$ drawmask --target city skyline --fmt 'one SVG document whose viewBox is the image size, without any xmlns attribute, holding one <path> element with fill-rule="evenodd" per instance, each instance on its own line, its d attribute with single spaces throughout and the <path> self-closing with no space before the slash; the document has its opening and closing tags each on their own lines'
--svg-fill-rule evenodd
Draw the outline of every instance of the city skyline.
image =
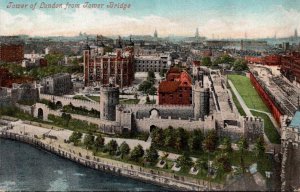
<svg viewBox="0 0 300 192">
<path fill-rule="evenodd" d="M 232 0 L 210 1 L 206 0 L 196 1 L 191 0 L 181 1 L 176 0 L 170 1 L 155 0 L 150 2 L 142 0 L 118 1 L 113 1 L 116 3 L 125 3 L 130 4 L 130 8 L 125 10 L 121 9 L 90 9 L 86 8 L 70 9 L 53 9 L 37 8 L 33 11 L 30 9 L 18 9 L 6 8 L 11 0 L 3 0 L 0 5 L 0 35 L 16 35 L 23 34 L 33 36 L 73 36 L 77 35 L 81 32 L 89 34 L 102 34 L 106 36 L 119 35 L 126 36 L 131 35 L 153 35 L 156 28 L 159 37 L 164 37 L 172 35 L 181 36 L 194 36 L 197 27 L 200 35 L 209 38 L 263 38 L 276 36 L 277 38 L 293 36 L 295 29 L 300 29 L 300 1 L 294 0 L 284 0 L 266 1 L 252 0 L 248 1 Z M 12 3 L 35 3 L 36 1 L 17 0 Z M 107 1 L 103 1 L 91 0 L 90 3 L 110 3 Z M 79 3 L 84 4 L 86 1 L 68 1 L 70 3 Z M 46 4 L 55 2 L 51 0 L 44 0 Z M 62 0 L 56 3 L 66 4 L 67 1 Z"/>
</svg>

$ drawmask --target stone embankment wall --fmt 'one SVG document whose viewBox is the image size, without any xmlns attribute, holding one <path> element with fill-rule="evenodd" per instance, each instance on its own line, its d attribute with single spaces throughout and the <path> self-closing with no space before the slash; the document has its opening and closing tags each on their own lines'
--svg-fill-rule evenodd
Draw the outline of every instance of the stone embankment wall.
<svg viewBox="0 0 300 192">
<path fill-rule="evenodd" d="M 130 177 L 131 178 L 161 185 L 180 189 L 196 191 L 219 190 L 223 189 L 223 185 L 210 182 L 198 179 L 194 179 L 181 176 L 177 176 L 173 174 L 169 173 L 161 172 L 156 170 L 146 169 L 142 167 L 132 166 L 126 163 L 109 161 L 105 159 L 97 157 L 88 157 L 90 156 L 83 157 L 70 151 L 66 151 L 60 148 L 57 148 L 42 141 L 31 137 L 7 132 L 0 132 L 0 138 L 3 138 L 15 140 L 27 143 L 33 146 L 53 153 L 57 155 L 78 163 L 91 168 L 98 170 L 106 171 L 122 176 Z"/>
</svg>

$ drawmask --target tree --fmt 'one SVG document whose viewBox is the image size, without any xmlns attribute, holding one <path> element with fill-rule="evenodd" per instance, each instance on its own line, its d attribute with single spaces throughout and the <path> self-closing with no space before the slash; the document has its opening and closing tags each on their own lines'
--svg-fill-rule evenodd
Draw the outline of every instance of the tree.
<svg viewBox="0 0 300 192">
<path fill-rule="evenodd" d="M 229 137 L 225 137 L 223 141 L 224 151 L 227 153 L 231 153 L 233 150 L 231 144 L 231 139 Z"/>
<path fill-rule="evenodd" d="M 63 116 L 61 116 L 65 123 L 65 126 L 68 127 L 69 125 L 69 123 L 72 117 L 70 116 L 72 115 L 63 112 L 62 115 Z"/>
<path fill-rule="evenodd" d="M 227 55 L 224 55 L 220 57 L 219 57 L 213 62 L 213 66 L 218 66 L 218 64 L 228 64 L 233 65 L 233 64 L 235 60 L 234 58 L 226 54 Z"/>
<path fill-rule="evenodd" d="M 189 139 L 189 149 L 193 151 L 201 151 L 202 149 L 203 136 L 200 130 L 194 130 Z"/>
<path fill-rule="evenodd" d="M 212 130 L 213 131 L 209 131 L 203 142 L 204 144 L 205 149 L 210 152 L 216 151 L 214 150 L 218 147 L 217 146 L 218 139 L 216 131 Z"/>
<path fill-rule="evenodd" d="M 161 70 L 159 73 L 160 77 L 164 77 L 166 72 L 168 71 L 165 69 Z"/>
<path fill-rule="evenodd" d="M 198 158 L 196 162 L 196 166 L 200 169 L 204 170 L 208 170 L 208 165 L 207 160 L 201 159 L 202 158 Z"/>
<path fill-rule="evenodd" d="M 153 95 L 155 95 L 157 90 L 153 85 L 148 91 L 148 94 Z"/>
<path fill-rule="evenodd" d="M 210 67 L 212 64 L 211 58 L 209 57 L 203 57 L 201 61 L 201 64 L 204 66 Z"/>
<path fill-rule="evenodd" d="M 82 133 L 78 132 L 73 132 L 71 136 L 69 137 L 69 141 L 74 143 L 75 146 L 79 144 L 77 143 L 79 143 L 82 136 Z"/>
<path fill-rule="evenodd" d="M 101 136 L 99 136 L 95 139 L 94 146 L 97 152 L 104 146 L 105 139 L 100 135 Z"/>
<path fill-rule="evenodd" d="M 243 172 L 245 172 L 245 168 L 244 159 L 243 157 L 244 151 L 248 149 L 248 144 L 245 138 L 243 137 L 239 140 L 238 145 L 238 146 L 240 153 L 240 161 Z"/>
<path fill-rule="evenodd" d="M 187 168 L 191 167 L 193 164 L 193 162 L 191 158 L 188 153 L 185 152 L 182 156 L 179 156 L 176 160 L 176 162 L 180 167 Z"/>
<path fill-rule="evenodd" d="M 154 83 L 155 79 L 155 74 L 151 69 L 149 72 L 148 70 L 148 75 L 147 80 L 153 83 Z"/>
<path fill-rule="evenodd" d="M 112 139 L 112 140 L 109 141 L 109 143 L 107 143 L 106 147 L 110 155 L 114 155 L 116 153 L 118 146 L 117 142 L 116 141 Z"/>
<path fill-rule="evenodd" d="M 235 61 L 233 65 L 233 69 L 237 71 L 243 71 L 248 69 L 247 62 L 247 61 L 243 59 L 239 59 Z"/>
<path fill-rule="evenodd" d="M 163 131 L 164 142 L 164 146 L 169 147 L 173 147 L 175 142 L 175 133 L 174 133 L 175 131 L 172 126 L 169 126 L 168 128 Z"/>
<path fill-rule="evenodd" d="M 243 151 L 248 149 L 248 144 L 245 138 L 243 137 L 242 136 L 238 143 L 238 147 L 241 152 L 243 152 Z"/>
<path fill-rule="evenodd" d="M 94 136 L 91 134 L 86 134 L 84 138 L 84 144 L 88 149 L 93 146 L 94 142 Z"/>
<path fill-rule="evenodd" d="M 149 89 L 153 86 L 153 83 L 149 81 L 144 81 L 139 85 L 138 90 L 144 92 L 142 93 L 147 94 Z"/>
<path fill-rule="evenodd" d="M 186 150 L 187 150 L 189 146 L 188 145 L 188 140 L 189 136 L 187 132 L 188 131 L 186 131 L 182 128 L 181 127 L 177 129 L 176 132 L 175 146 L 177 150 L 177 151 Z"/>
<path fill-rule="evenodd" d="M 136 162 L 138 162 L 139 158 L 143 157 L 144 153 L 143 147 L 139 144 L 140 145 L 138 145 L 135 147 L 134 148 L 131 152 L 130 155 L 130 159 Z"/>
<path fill-rule="evenodd" d="M 63 55 L 61 54 L 48 54 L 44 57 L 47 61 L 47 63 L 49 66 L 54 65 L 58 65 L 58 62 L 62 60 L 63 60 Z"/>
<path fill-rule="evenodd" d="M 156 150 L 154 146 L 151 145 L 149 149 L 146 150 L 146 152 L 145 157 L 146 161 L 150 162 L 151 165 L 152 163 L 152 165 L 156 163 L 158 159 L 159 155 L 158 156 L 158 151 Z"/>
<path fill-rule="evenodd" d="M 161 147 L 164 145 L 164 139 L 163 132 L 161 128 L 157 128 L 157 127 L 153 129 L 151 133 L 152 143 L 154 146 Z"/>
<path fill-rule="evenodd" d="M 230 172 L 231 170 L 231 164 L 228 157 L 227 153 L 223 153 L 219 155 L 218 155 L 215 160 L 215 164 L 218 168 L 218 169 L 223 171 L 226 172 Z"/>
<path fill-rule="evenodd" d="M 124 156 L 129 154 L 130 150 L 130 148 L 128 144 L 124 141 L 120 146 L 119 148 L 120 150 L 122 160 Z"/>
<path fill-rule="evenodd" d="M 263 157 L 265 153 L 264 140 L 264 138 L 263 137 L 259 137 L 256 142 L 255 145 L 255 152 L 257 157 Z"/>
</svg>

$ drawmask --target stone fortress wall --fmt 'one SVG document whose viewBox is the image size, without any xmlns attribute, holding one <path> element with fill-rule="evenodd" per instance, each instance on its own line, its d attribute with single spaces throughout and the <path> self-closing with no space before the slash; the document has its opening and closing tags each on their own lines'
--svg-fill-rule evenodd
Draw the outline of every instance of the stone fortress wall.
<svg viewBox="0 0 300 192">
<path fill-rule="evenodd" d="M 51 101 L 55 100 L 54 101 L 55 103 L 59 101 L 60 101 L 62 105 L 69 105 L 71 102 L 73 106 L 80 107 L 84 107 L 89 110 L 94 109 L 100 111 L 100 106 L 98 102 L 87 101 L 78 99 L 68 98 L 70 97 L 57 96 L 45 94 L 40 94 L 40 99 L 45 99 Z"/>
<path fill-rule="evenodd" d="M 64 105 L 72 104 L 77 107 L 84 107 L 89 110 L 95 109 L 100 111 L 100 118 L 93 118 L 75 114 L 71 114 L 72 118 L 87 121 L 98 125 L 100 130 L 107 133 L 112 133 L 127 131 L 135 131 L 150 132 L 153 127 L 167 128 L 169 125 L 175 128 L 182 127 L 190 131 L 196 129 L 200 129 L 205 132 L 209 130 L 216 130 L 219 135 L 228 136 L 235 140 L 243 136 L 252 142 L 259 136 L 263 134 L 263 119 L 243 117 L 236 113 L 237 111 L 236 107 L 232 101 L 232 96 L 226 87 L 220 74 L 215 72 L 210 78 L 206 78 L 209 82 L 205 85 L 201 82 L 195 82 L 193 89 L 193 105 L 189 106 L 183 105 L 160 105 L 152 104 L 148 105 L 130 104 L 119 104 L 119 92 L 118 88 L 111 85 L 101 87 L 101 98 L 100 103 L 81 100 L 64 97 L 41 94 L 40 98 L 56 102 L 60 102 Z M 34 109 L 34 116 L 38 117 L 39 109 L 43 110 L 43 116 L 44 120 L 48 120 L 47 118 L 50 113 L 61 117 L 61 112 L 51 110 L 47 106 L 37 103 Z M 214 94 L 220 95 L 217 104 L 211 96 Z M 216 106 L 220 106 L 215 109 L 210 107 L 212 102 Z M 214 78 L 214 83 L 210 82 Z M 207 94 L 201 94 L 202 92 Z"/>
<path fill-rule="evenodd" d="M 102 132 L 114 134 L 115 133 L 120 132 L 120 128 L 117 123 L 117 122 L 114 121 L 102 120 L 99 118 L 95 118 L 81 115 L 75 114 L 70 114 L 73 119 L 75 119 L 88 122 L 88 123 L 92 123 L 98 125 L 99 128 Z M 51 110 L 47 105 L 40 103 L 36 103 L 33 108 L 33 116 L 37 118 L 41 118 L 45 121 L 49 121 L 48 116 L 51 114 L 57 116 L 61 116 L 63 112 L 54 110 Z"/>
</svg>

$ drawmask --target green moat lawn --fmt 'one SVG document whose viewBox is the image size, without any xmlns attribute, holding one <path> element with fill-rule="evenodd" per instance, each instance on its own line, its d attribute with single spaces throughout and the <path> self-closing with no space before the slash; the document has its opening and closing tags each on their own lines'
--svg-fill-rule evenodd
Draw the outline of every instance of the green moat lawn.
<svg viewBox="0 0 300 192">
<path fill-rule="evenodd" d="M 248 107 L 251 109 L 254 109 L 266 112 L 270 112 L 267 107 L 263 102 L 262 100 L 255 89 L 252 85 L 250 81 L 250 79 L 245 76 L 237 75 L 228 75 L 228 77 L 232 82 L 243 99 Z M 264 121 L 265 126 L 265 130 L 264 130 L 267 136 L 271 143 L 281 144 L 280 143 L 280 136 L 269 117 L 266 114 L 258 112 L 251 110 L 251 113 L 255 116 L 261 117 Z M 233 93 L 233 99 L 241 115 L 245 115 L 245 113 L 240 104 L 236 98 L 236 97 Z"/>
<path fill-rule="evenodd" d="M 237 75 L 228 75 L 229 80 L 231 80 L 237 90 L 245 102 L 247 106 L 251 109 L 254 109 L 262 111 L 269 112 L 268 108 L 267 107 L 263 102 L 262 100 L 253 86 L 250 81 L 250 79 L 245 76 Z"/>
</svg>

